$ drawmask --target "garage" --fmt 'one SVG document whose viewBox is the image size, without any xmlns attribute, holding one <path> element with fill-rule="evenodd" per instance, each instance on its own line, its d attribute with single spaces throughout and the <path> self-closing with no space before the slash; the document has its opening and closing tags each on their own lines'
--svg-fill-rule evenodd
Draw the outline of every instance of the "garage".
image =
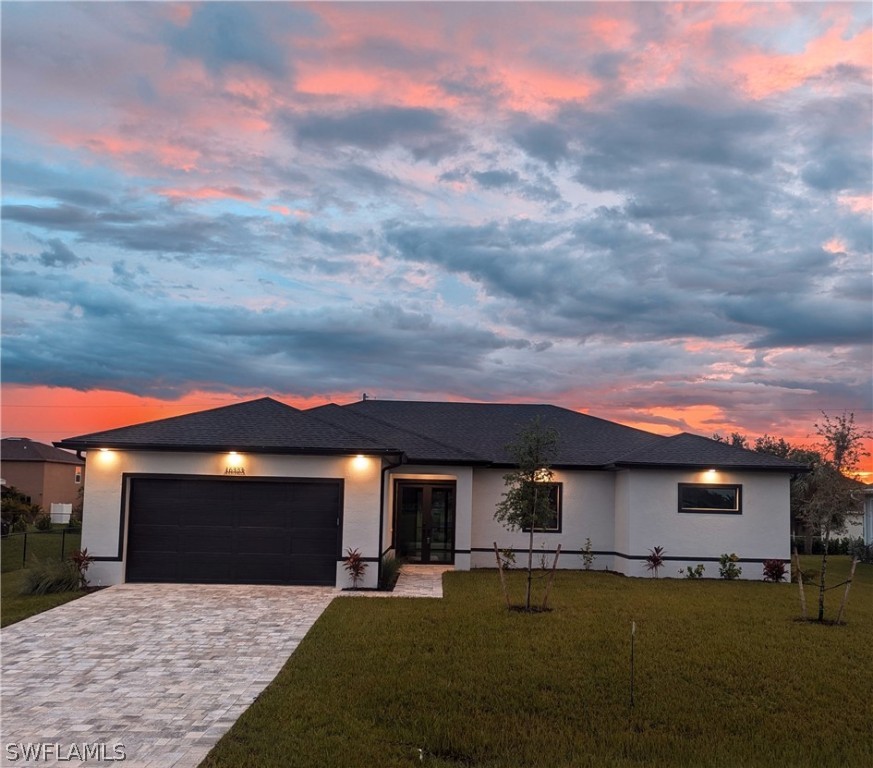
<svg viewBox="0 0 873 768">
<path fill-rule="evenodd" d="M 341 544 L 340 536 L 343 500 L 342 480 L 173 477 L 130 477 L 126 580 L 132 582 L 232 583 L 269 584 L 334 585 Z"/>
</svg>

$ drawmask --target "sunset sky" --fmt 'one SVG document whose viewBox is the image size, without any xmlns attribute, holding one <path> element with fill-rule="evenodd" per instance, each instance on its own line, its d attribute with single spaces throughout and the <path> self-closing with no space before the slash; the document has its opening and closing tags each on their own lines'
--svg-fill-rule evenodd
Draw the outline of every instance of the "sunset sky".
<svg viewBox="0 0 873 768">
<path fill-rule="evenodd" d="M 267 395 L 301 406 L 371 397 L 553 403 L 656 432 L 773 434 L 806 443 L 821 412 L 853 411 L 862 428 L 873 421 L 871 273 L 871 75 L 871 3 L 446 3 L 2 3 L 2 433 L 45 441 Z"/>
</svg>

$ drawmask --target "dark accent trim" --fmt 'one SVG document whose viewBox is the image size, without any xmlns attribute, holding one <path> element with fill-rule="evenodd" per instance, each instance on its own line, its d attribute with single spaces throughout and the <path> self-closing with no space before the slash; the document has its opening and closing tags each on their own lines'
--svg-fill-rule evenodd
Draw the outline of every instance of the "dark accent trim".
<svg viewBox="0 0 873 768">
<path fill-rule="evenodd" d="M 360 560 L 369 563 L 380 562 L 380 558 L 371 556 L 369 557 L 361 557 Z M 347 559 L 344 557 L 339 557 L 336 562 L 339 563 L 344 563 Z"/>
<path fill-rule="evenodd" d="M 342 534 L 344 527 L 345 478 L 292 477 L 258 476 L 231 476 L 221 475 L 126 472 L 121 475 L 122 486 L 119 519 L 119 533 L 118 554 L 114 556 L 95 556 L 94 560 L 100 562 L 123 562 L 125 539 L 125 515 L 130 481 L 137 479 L 198 480 L 215 480 L 234 483 L 269 482 L 311 482 L 340 483 L 339 518 L 337 528 L 337 540 L 338 562 L 344 559 L 339 557 L 342 553 Z M 126 583 L 126 566 L 123 575 Z"/>
<path fill-rule="evenodd" d="M 644 561 L 647 555 L 634 556 L 615 551 L 601 550 L 592 550 L 591 554 L 598 556 L 613 556 L 632 561 Z M 677 561 L 712 562 L 716 563 L 720 562 L 720 557 L 663 556 L 665 561 Z M 738 558 L 736 562 L 753 563 L 759 563 L 763 564 L 766 560 L 775 558 Z M 469 551 L 476 553 L 494 553 L 493 547 L 474 547 Z M 539 554 L 555 554 L 556 548 L 538 548 L 534 547 L 533 552 Z M 561 554 L 574 555 L 581 555 L 584 550 L 571 550 L 562 548 Z M 525 547 L 512 548 L 514 552 L 528 552 Z"/>
<path fill-rule="evenodd" d="M 454 555 L 461 554 L 471 554 L 471 550 L 469 549 L 453 549 L 453 553 Z"/>
<path fill-rule="evenodd" d="M 389 463 L 381 468 L 380 477 L 379 531 L 378 534 L 377 551 L 380 551 L 383 543 L 385 513 L 386 515 L 386 486 L 387 472 L 397 467 L 401 466 L 404 462 L 404 454 L 399 453 L 397 463 Z M 392 529 L 392 541 L 390 546 L 380 554 L 377 572 L 377 585 L 382 584 L 382 560 L 386 553 L 393 548 L 394 531 Z"/>
<path fill-rule="evenodd" d="M 679 482 L 677 488 L 677 511 L 681 514 L 695 514 L 742 515 L 743 501 L 743 488 L 742 484 L 734 483 L 699 483 Z M 682 507 L 682 492 L 683 488 L 703 488 L 726 489 L 735 489 L 736 493 L 737 509 L 699 508 Z"/>
</svg>

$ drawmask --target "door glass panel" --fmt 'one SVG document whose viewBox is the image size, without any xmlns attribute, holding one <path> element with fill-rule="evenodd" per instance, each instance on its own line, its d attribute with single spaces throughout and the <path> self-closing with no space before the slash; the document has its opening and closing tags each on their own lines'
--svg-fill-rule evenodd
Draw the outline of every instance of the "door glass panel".
<svg viewBox="0 0 873 768">
<path fill-rule="evenodd" d="M 399 557 L 415 560 L 420 560 L 422 556 L 423 504 L 423 497 L 424 489 L 420 487 L 401 486 L 397 526 L 397 552 Z"/>
<path fill-rule="evenodd" d="M 430 562 L 451 563 L 453 559 L 454 513 L 454 496 L 453 489 L 446 487 L 432 487 L 431 492 Z"/>
</svg>

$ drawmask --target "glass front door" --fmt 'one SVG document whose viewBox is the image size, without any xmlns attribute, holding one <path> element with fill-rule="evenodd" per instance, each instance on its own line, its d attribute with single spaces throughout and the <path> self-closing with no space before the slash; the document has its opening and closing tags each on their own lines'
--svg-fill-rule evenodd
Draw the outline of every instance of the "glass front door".
<svg viewBox="0 0 873 768">
<path fill-rule="evenodd" d="M 396 511 L 395 524 L 397 556 L 412 562 L 427 563 L 453 563 L 454 557 L 455 483 L 420 483 L 412 481 L 398 481 L 396 488 Z"/>
</svg>

